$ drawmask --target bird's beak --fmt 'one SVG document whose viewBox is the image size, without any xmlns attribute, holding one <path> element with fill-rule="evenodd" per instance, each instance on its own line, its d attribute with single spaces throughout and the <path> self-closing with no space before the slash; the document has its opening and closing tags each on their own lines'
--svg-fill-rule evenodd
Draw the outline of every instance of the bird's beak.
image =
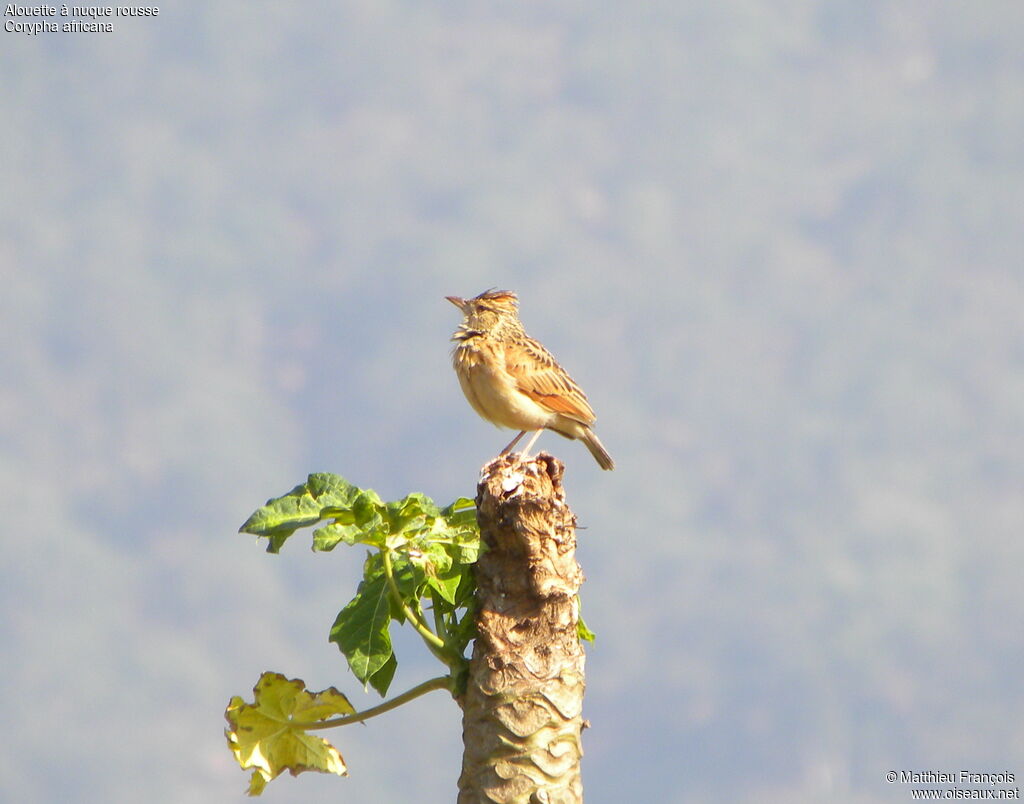
<svg viewBox="0 0 1024 804">
<path fill-rule="evenodd" d="M 464 310 L 467 301 L 460 297 L 454 296 L 446 296 L 445 298 L 450 302 L 461 310 Z"/>
</svg>

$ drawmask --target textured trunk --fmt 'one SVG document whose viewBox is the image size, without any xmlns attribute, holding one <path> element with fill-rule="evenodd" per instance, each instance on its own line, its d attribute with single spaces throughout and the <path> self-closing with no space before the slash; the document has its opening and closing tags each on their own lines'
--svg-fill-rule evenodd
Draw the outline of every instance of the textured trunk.
<svg viewBox="0 0 1024 804">
<path fill-rule="evenodd" d="M 582 804 L 582 783 L 580 773 L 584 655 L 577 633 L 578 609 L 577 592 L 584 577 L 575 559 L 575 517 L 566 505 L 561 480 L 564 465 L 546 454 L 524 462 L 509 454 L 486 465 L 477 496 L 478 515 L 485 549 L 476 567 L 479 636 L 475 642 L 463 708 L 464 759 L 459 784 L 458 804 Z"/>
</svg>

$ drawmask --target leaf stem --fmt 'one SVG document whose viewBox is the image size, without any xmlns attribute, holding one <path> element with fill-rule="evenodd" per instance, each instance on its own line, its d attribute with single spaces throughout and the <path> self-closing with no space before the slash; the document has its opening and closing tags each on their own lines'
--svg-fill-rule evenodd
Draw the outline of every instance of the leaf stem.
<svg viewBox="0 0 1024 804">
<path fill-rule="evenodd" d="M 447 628 L 438 603 L 438 595 L 431 589 L 431 608 L 436 632 L 445 642 L 449 646 L 451 642 L 450 633 Z"/>
<path fill-rule="evenodd" d="M 369 709 L 349 715 L 331 719 L 312 724 L 302 724 L 302 728 L 307 731 L 337 727 L 367 720 L 391 710 L 427 693 L 436 689 L 446 689 L 451 690 L 452 676 L 448 675 L 433 678 L 414 687 L 402 694 Z"/>
<path fill-rule="evenodd" d="M 445 651 L 447 647 L 443 639 L 430 630 L 407 604 L 403 598 L 395 580 L 391 558 L 391 551 L 385 546 L 382 550 L 384 571 L 387 582 L 395 603 L 399 605 L 404 615 L 436 654 L 440 651 Z"/>
</svg>

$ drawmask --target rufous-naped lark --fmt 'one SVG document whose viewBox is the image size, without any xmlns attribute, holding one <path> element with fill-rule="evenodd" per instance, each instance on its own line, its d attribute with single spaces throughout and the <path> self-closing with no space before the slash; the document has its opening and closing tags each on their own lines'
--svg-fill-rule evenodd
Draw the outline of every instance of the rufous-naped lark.
<svg viewBox="0 0 1024 804">
<path fill-rule="evenodd" d="M 523 454 L 527 455 L 543 429 L 549 429 L 567 438 L 581 440 L 604 470 L 611 470 L 615 463 L 591 428 L 596 418 L 585 394 L 542 344 L 527 335 L 518 317 L 518 298 L 512 291 L 490 290 L 470 299 L 453 296 L 445 297 L 462 311 L 464 319 L 451 338 L 456 344 L 453 353 L 453 364 L 464 394 L 475 411 L 484 419 L 498 426 L 521 430 L 501 454 L 507 454 L 528 431 L 535 431 Z"/>
</svg>

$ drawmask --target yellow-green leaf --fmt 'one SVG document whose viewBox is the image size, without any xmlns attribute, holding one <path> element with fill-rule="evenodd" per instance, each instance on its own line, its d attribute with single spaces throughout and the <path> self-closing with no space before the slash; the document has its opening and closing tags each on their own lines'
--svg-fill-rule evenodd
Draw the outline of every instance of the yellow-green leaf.
<svg viewBox="0 0 1024 804">
<path fill-rule="evenodd" d="M 305 771 L 315 771 L 347 776 L 346 767 L 340 753 L 324 739 L 308 733 L 304 729 L 331 718 L 356 712 L 344 695 L 332 687 L 320 692 L 312 693 L 306 690 L 304 682 L 298 679 L 289 679 L 278 673 L 264 672 L 254 688 L 254 702 L 250 704 L 237 695 L 232 698 L 225 713 L 229 726 L 225 731 L 228 743 L 242 769 L 253 769 L 248 792 L 252 795 L 259 795 L 267 783 L 287 769 L 293 776 Z"/>
</svg>

